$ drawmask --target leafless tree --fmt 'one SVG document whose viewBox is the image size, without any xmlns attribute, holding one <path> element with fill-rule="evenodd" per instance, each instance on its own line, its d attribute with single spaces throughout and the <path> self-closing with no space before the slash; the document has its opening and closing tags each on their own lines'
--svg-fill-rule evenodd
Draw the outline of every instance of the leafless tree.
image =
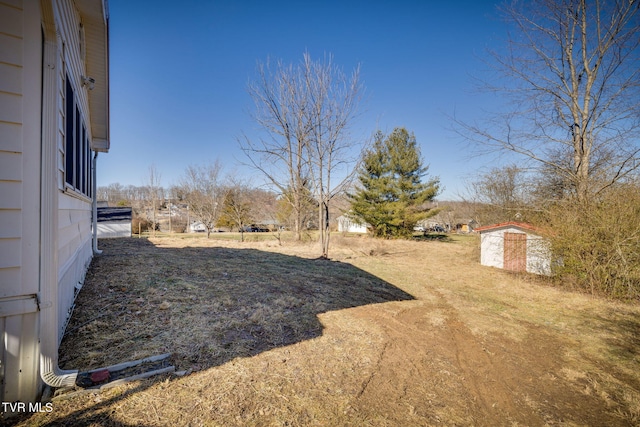
<svg viewBox="0 0 640 427">
<path fill-rule="evenodd" d="M 252 198 L 252 193 L 250 188 L 246 183 L 239 179 L 234 177 L 229 177 L 226 187 L 226 192 L 222 211 L 220 221 L 231 228 L 237 228 L 241 235 L 241 241 L 244 241 L 244 236 L 245 228 L 254 219 L 252 205 L 255 201 Z"/>
<path fill-rule="evenodd" d="M 99 201 L 109 201 L 109 194 L 110 196 L 109 188 L 106 186 L 98 186 L 96 190 L 96 199 Z"/>
<path fill-rule="evenodd" d="M 359 154 L 349 152 L 355 144 L 347 135 L 348 125 L 354 117 L 362 91 L 357 68 L 349 78 L 334 64 L 330 56 L 323 61 L 313 61 L 307 52 L 299 65 L 285 65 L 278 61 L 274 70 L 268 62 L 258 66 L 258 79 L 248 86 L 256 107 L 255 120 L 266 133 L 267 137 L 255 140 L 245 136 L 240 141 L 241 147 L 254 167 L 263 172 L 268 179 L 292 207 L 296 237 L 300 240 L 305 208 L 308 204 L 309 189 L 317 203 L 323 257 L 328 257 L 329 237 L 328 211 L 331 199 L 342 189 L 341 182 L 352 171 L 348 167 L 350 160 L 357 158 Z M 340 174 L 341 181 L 336 186 L 335 175 Z"/>
<path fill-rule="evenodd" d="M 295 229 L 295 223 L 301 223 L 301 231 L 311 229 L 316 227 L 315 221 L 317 217 L 317 205 L 307 182 L 305 182 L 302 188 L 297 189 L 298 193 L 295 197 L 298 202 L 295 208 L 292 206 L 291 202 L 294 198 L 290 191 L 279 194 L 276 203 L 275 216 L 279 223 L 284 224 L 291 229 Z"/>
<path fill-rule="evenodd" d="M 470 124 L 457 119 L 463 133 L 490 150 L 514 152 L 553 171 L 581 201 L 630 176 L 640 165 L 640 149 L 637 142 L 640 130 L 640 2 L 636 0 L 534 0 L 512 2 L 503 9 L 504 15 L 516 27 L 505 53 L 493 53 L 500 74 L 501 85 L 489 86 L 514 103 L 507 108 L 508 113 L 495 116 L 482 125 Z"/>
<path fill-rule="evenodd" d="M 312 61 L 309 54 L 305 54 L 303 64 L 307 104 L 304 115 L 311 133 L 306 141 L 306 151 L 308 158 L 314 196 L 318 206 L 318 225 L 323 259 L 328 257 L 330 238 L 330 204 L 332 199 L 343 191 L 354 175 L 356 161 L 361 151 L 361 144 L 350 138 L 348 128 L 357 113 L 357 109 L 363 90 L 359 77 L 358 67 L 349 78 L 337 67 L 333 64 L 331 55 L 323 61 Z M 354 151 L 354 146 L 360 148 Z"/>
<path fill-rule="evenodd" d="M 304 95 L 301 91 L 301 83 L 296 68 L 277 62 L 274 69 L 268 60 L 265 64 L 258 64 L 257 79 L 249 84 L 248 91 L 255 104 L 254 120 L 265 131 L 265 136 L 260 138 L 250 138 L 245 135 L 239 140 L 240 146 L 252 166 L 262 172 L 279 193 L 285 195 L 287 202 L 292 206 L 294 231 L 297 240 L 301 240 L 302 222 L 302 208 L 306 180 L 308 180 L 309 170 L 304 151 L 309 131 L 303 115 Z"/>
<path fill-rule="evenodd" d="M 525 221 L 535 205 L 530 202 L 530 194 L 534 190 L 528 183 L 526 172 L 515 165 L 510 165 L 500 168 L 494 168 L 480 175 L 470 186 L 470 194 L 466 197 L 467 201 L 472 202 L 475 209 L 475 214 L 482 224 L 498 223 L 505 221 Z"/>
<path fill-rule="evenodd" d="M 227 190 L 221 181 L 220 177 L 222 166 L 220 162 L 216 162 L 202 166 L 197 166 L 191 165 L 187 167 L 180 183 L 182 189 L 184 200 L 188 204 L 190 215 L 202 223 L 206 229 L 208 238 L 216 226 L 222 211 Z M 187 228 L 191 225 L 187 223 Z"/>
<path fill-rule="evenodd" d="M 147 200 L 150 204 L 151 208 L 151 212 L 147 216 L 152 226 L 152 232 L 155 237 L 155 234 L 158 222 L 157 219 L 157 208 L 163 198 L 162 192 L 162 188 L 160 184 L 161 180 L 161 175 L 154 163 L 149 166 L 147 178 Z"/>
</svg>

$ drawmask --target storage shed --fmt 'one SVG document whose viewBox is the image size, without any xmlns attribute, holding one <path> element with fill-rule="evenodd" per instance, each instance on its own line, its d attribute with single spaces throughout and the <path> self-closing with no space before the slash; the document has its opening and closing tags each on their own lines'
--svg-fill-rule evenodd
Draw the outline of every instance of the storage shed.
<svg viewBox="0 0 640 427">
<path fill-rule="evenodd" d="M 132 233 L 132 208 L 128 207 L 97 207 L 97 238 L 108 238 L 131 237 Z"/>
<path fill-rule="evenodd" d="M 481 265 L 495 267 L 515 272 L 526 272 L 545 275 L 551 275 L 551 254 L 548 241 L 543 238 L 539 229 L 529 224 L 516 222 L 506 222 L 497 224 L 475 228 L 481 237 Z"/>
</svg>

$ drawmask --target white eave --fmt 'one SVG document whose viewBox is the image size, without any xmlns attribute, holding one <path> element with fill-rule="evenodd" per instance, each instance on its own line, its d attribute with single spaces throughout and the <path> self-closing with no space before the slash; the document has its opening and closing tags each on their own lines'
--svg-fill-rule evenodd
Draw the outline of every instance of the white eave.
<svg viewBox="0 0 640 427">
<path fill-rule="evenodd" d="M 90 123 L 92 134 L 91 149 L 100 152 L 108 152 L 110 147 L 109 122 L 109 32 L 107 0 L 82 0 L 75 2 L 81 16 L 85 34 L 86 56 L 86 67 L 87 77 L 95 79 L 94 88 L 88 92 L 90 115 Z"/>
</svg>

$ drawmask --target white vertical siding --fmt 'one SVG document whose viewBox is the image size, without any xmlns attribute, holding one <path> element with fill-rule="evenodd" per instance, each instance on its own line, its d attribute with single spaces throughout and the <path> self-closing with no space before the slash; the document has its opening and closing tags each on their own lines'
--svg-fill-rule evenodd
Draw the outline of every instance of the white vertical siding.
<svg viewBox="0 0 640 427">
<path fill-rule="evenodd" d="M 34 391 L 38 389 L 39 380 L 38 376 L 32 373 L 37 373 L 38 357 L 37 345 L 38 341 L 38 317 L 37 312 L 28 313 L 4 317 L 0 317 L 0 330 L 3 334 L 4 347 L 0 349 L 3 362 L 0 368 L 0 375 L 2 379 L 2 400 L 11 402 L 16 401 L 32 401 Z"/>
<path fill-rule="evenodd" d="M 542 275 L 551 275 L 551 259 L 552 257 L 549 242 L 537 235 L 529 234 L 527 240 L 527 262 L 526 266 L 527 272 Z"/>
<path fill-rule="evenodd" d="M 481 233 L 481 265 L 499 268 L 503 268 L 504 262 L 503 254 L 504 248 L 504 230 L 496 230 L 494 231 Z"/>
<path fill-rule="evenodd" d="M 57 147 L 57 179 L 58 189 L 63 192 L 64 189 L 65 177 L 64 173 L 65 163 L 65 135 L 65 74 L 66 76 L 65 65 L 63 54 L 62 39 L 59 39 L 60 47 L 56 60 L 57 82 L 57 113 L 57 131 L 56 135 Z"/>
<path fill-rule="evenodd" d="M 84 280 L 85 274 L 92 257 L 91 210 L 91 205 L 84 201 L 60 192 L 59 204 L 58 251 L 58 276 L 59 280 L 58 299 L 60 307 L 59 314 L 59 323 L 60 328 L 58 340 L 61 341 L 64 327 L 78 291 Z"/>
</svg>

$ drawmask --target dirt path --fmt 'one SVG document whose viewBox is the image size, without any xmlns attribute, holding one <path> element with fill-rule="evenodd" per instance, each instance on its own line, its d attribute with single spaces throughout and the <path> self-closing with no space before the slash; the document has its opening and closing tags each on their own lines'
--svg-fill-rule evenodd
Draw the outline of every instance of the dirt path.
<svg viewBox="0 0 640 427">
<path fill-rule="evenodd" d="M 420 416 L 427 424 L 472 425 L 481 426 L 516 425 L 539 426 L 559 424 L 582 425 L 630 425 L 626 421 L 610 414 L 610 408 L 600 396 L 586 394 L 574 384 L 561 378 L 564 343 L 555 336 L 532 325 L 528 326 L 526 339 L 520 342 L 496 336 L 477 337 L 459 317 L 457 312 L 437 291 L 431 290 L 437 297 L 437 303 L 402 303 L 405 308 L 396 312 L 369 307 L 358 310 L 358 317 L 374 323 L 384 332 L 385 340 L 373 373 L 364 383 L 354 406 L 364 413 L 374 414 L 379 411 L 397 415 L 395 421 L 401 426 L 407 414 Z M 436 328 L 428 319 L 431 312 L 438 312 L 441 324 Z"/>
</svg>

